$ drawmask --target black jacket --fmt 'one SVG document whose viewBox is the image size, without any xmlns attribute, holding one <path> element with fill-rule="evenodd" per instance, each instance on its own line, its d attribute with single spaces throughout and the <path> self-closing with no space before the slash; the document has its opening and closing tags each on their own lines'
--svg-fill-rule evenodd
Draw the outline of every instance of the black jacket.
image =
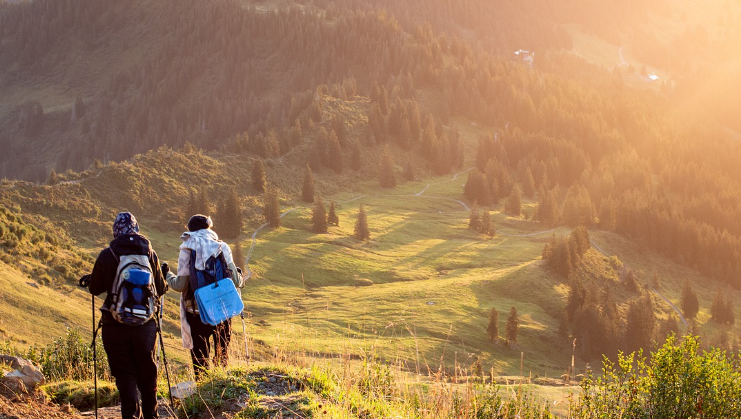
<svg viewBox="0 0 741 419">
<path fill-rule="evenodd" d="M 96 295 L 106 292 L 110 295 L 118 266 L 117 256 L 137 254 L 135 255 L 147 255 L 152 269 L 155 290 L 158 297 L 163 295 L 166 290 L 166 286 L 158 258 L 155 252 L 152 248 L 147 238 L 138 234 L 131 235 L 123 235 L 113 240 L 108 247 L 101 251 L 94 265 L 90 280 L 89 289 L 91 294 Z M 115 321 L 109 312 L 103 310 L 103 322 Z M 109 303 L 107 296 L 106 303 Z M 112 252 L 115 252 L 116 257 Z"/>
</svg>

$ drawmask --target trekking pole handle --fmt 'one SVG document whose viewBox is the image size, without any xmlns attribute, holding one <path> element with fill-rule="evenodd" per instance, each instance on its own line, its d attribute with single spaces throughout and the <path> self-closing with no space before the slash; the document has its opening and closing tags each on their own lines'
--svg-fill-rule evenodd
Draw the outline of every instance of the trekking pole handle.
<svg viewBox="0 0 741 419">
<path fill-rule="evenodd" d="M 168 275 L 166 274 L 170 272 L 169 266 L 167 262 L 165 262 L 161 264 L 161 270 L 163 275 Z"/>
<path fill-rule="evenodd" d="M 89 274 L 85 274 L 87 275 L 83 275 L 79 280 L 79 286 L 84 288 L 88 287 L 89 283 L 90 283 L 91 275 Z"/>
</svg>

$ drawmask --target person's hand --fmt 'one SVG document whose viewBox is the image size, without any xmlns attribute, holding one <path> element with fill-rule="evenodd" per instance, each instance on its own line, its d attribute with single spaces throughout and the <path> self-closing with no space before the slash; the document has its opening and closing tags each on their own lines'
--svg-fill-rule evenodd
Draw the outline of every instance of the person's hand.
<svg viewBox="0 0 741 419">
<path fill-rule="evenodd" d="M 170 272 L 169 265 L 165 262 L 161 264 L 161 269 L 163 276 L 165 276 Z"/>
<path fill-rule="evenodd" d="M 91 276 L 90 274 L 86 274 L 79 279 L 79 286 L 82 287 L 88 287 L 90 282 Z"/>
</svg>

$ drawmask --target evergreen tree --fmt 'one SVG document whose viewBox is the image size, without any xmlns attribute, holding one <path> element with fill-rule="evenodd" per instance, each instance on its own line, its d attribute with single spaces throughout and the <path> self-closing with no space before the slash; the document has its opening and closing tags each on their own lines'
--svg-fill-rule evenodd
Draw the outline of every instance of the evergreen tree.
<svg viewBox="0 0 741 419">
<path fill-rule="evenodd" d="M 192 215 L 198 214 L 198 207 L 196 194 L 192 188 L 189 192 L 189 197 L 185 211 L 183 221 L 186 225 Z"/>
<path fill-rule="evenodd" d="M 525 178 L 523 182 L 524 194 L 526 197 L 531 198 L 535 195 L 535 182 L 531 171 L 529 167 L 528 167 L 525 174 Z"/>
<path fill-rule="evenodd" d="M 649 351 L 653 335 L 655 324 L 655 318 L 652 301 L 648 294 L 641 298 L 630 303 L 626 320 L 626 344 L 628 352 L 634 352 L 641 348 Z"/>
<path fill-rule="evenodd" d="M 477 168 L 470 171 L 466 182 L 464 186 L 464 193 L 467 198 L 472 201 L 476 201 L 483 206 L 487 206 L 491 204 L 491 196 L 487 179 Z"/>
<path fill-rule="evenodd" d="M 302 189 L 302 197 L 303 201 L 310 203 L 314 201 L 314 195 L 315 191 L 314 186 L 314 181 L 311 169 L 308 163 L 307 163 L 304 174 Z"/>
<path fill-rule="evenodd" d="M 211 205 L 208 194 L 206 186 L 201 186 L 198 192 L 196 203 L 195 214 L 210 215 L 211 211 Z"/>
<path fill-rule="evenodd" d="M 658 341 L 664 341 L 665 339 L 673 334 L 678 337 L 680 331 L 677 319 L 674 315 L 670 315 L 666 320 L 661 323 L 658 334 Z"/>
<path fill-rule="evenodd" d="M 519 217 L 521 213 L 521 194 L 520 189 L 518 185 L 514 185 L 505 205 L 505 212 L 508 214 Z"/>
<path fill-rule="evenodd" d="M 277 194 L 275 191 L 271 191 L 266 195 L 265 204 L 263 210 L 263 215 L 267 223 L 271 227 L 276 228 L 280 227 L 281 223 L 280 212 L 280 206 Z"/>
<path fill-rule="evenodd" d="M 253 186 L 258 192 L 263 193 L 266 191 L 267 183 L 265 170 L 264 165 L 261 159 L 256 159 L 253 165 L 251 176 Z"/>
<path fill-rule="evenodd" d="M 684 315 L 688 319 L 694 319 L 699 311 L 699 302 L 696 294 L 694 290 L 690 287 L 689 281 L 685 280 L 682 291 L 681 295 L 680 306 Z"/>
<path fill-rule="evenodd" d="M 47 180 L 47 185 L 56 185 L 58 182 L 58 177 L 56 172 L 53 168 L 50 172 L 50 173 Z"/>
<path fill-rule="evenodd" d="M 408 181 L 413 181 L 415 180 L 415 176 L 413 167 L 411 161 L 409 161 L 405 167 L 404 174 L 404 178 Z"/>
<path fill-rule="evenodd" d="M 368 225 L 367 218 L 363 205 L 361 204 L 359 208 L 359 211 L 356 223 L 354 229 L 354 237 L 359 240 L 367 240 L 370 238 L 370 234 Z"/>
<path fill-rule="evenodd" d="M 330 130 L 328 141 L 329 143 L 328 155 L 329 165 L 335 173 L 340 174 L 343 172 L 343 161 L 342 150 L 337 135 L 334 130 Z"/>
<path fill-rule="evenodd" d="M 315 205 L 312 214 L 312 231 L 316 233 L 327 233 L 328 229 L 327 214 L 324 206 L 321 197 L 317 196 L 314 201 L 315 201 Z"/>
<path fill-rule="evenodd" d="M 733 311 L 733 306 L 730 300 L 725 296 L 723 292 L 719 289 L 714 298 L 710 310 L 711 316 L 711 320 L 720 324 L 729 324 L 731 325 L 735 323 L 735 317 Z"/>
<path fill-rule="evenodd" d="M 398 138 L 398 143 L 401 148 L 408 151 L 412 143 L 412 137 L 410 125 L 408 118 L 404 117 L 401 124 L 401 127 Z"/>
<path fill-rule="evenodd" d="M 478 230 L 482 233 L 490 237 L 494 236 L 493 231 L 494 230 L 489 210 L 486 208 L 484 208 L 481 214 L 480 229 Z"/>
<path fill-rule="evenodd" d="M 351 168 L 355 171 L 359 171 L 362 166 L 362 156 L 360 147 L 357 143 L 353 143 L 351 153 Z"/>
<path fill-rule="evenodd" d="M 469 220 L 469 225 L 468 223 L 469 228 L 479 231 L 481 220 L 478 206 L 476 201 L 472 204 Z"/>
<path fill-rule="evenodd" d="M 498 312 L 495 307 L 492 307 L 489 313 L 489 322 L 487 328 L 487 333 L 491 341 L 496 342 L 498 338 L 499 334 L 499 329 L 498 322 L 499 316 Z"/>
<path fill-rule="evenodd" d="M 411 136 L 411 140 L 412 144 L 416 144 L 420 140 L 421 132 L 421 120 L 419 111 L 416 100 L 409 101 L 407 108 L 407 112 L 409 119 L 409 124 Z"/>
<path fill-rule="evenodd" d="M 589 240 L 585 229 L 584 232 L 573 232 L 568 238 L 552 236 L 548 243 L 545 245 L 542 256 L 549 266 L 554 269 L 563 276 L 568 278 L 574 267 L 579 264 L 582 255 L 589 247 Z"/>
<path fill-rule="evenodd" d="M 512 306 L 507 322 L 506 327 L 506 335 L 509 346 L 510 345 L 517 342 L 519 325 L 519 320 L 516 308 Z"/>
<path fill-rule="evenodd" d="M 567 303 L 565 309 L 568 321 L 572 321 L 575 314 L 577 310 L 584 305 L 586 298 L 586 291 L 584 287 L 579 279 L 575 277 L 571 281 L 569 285 L 569 292 L 567 298 Z"/>
<path fill-rule="evenodd" d="M 226 198 L 219 205 L 217 213 L 217 226 L 219 233 L 219 235 L 225 238 L 236 238 L 241 234 L 243 219 L 241 204 L 235 189 L 231 187 Z"/>
<path fill-rule="evenodd" d="M 555 188 L 549 191 L 542 187 L 539 193 L 539 202 L 536 211 L 536 219 L 544 223 L 548 226 L 555 226 L 559 218 L 559 206 L 557 200 L 557 196 Z"/>
<path fill-rule="evenodd" d="M 393 158 L 390 151 L 388 147 L 384 147 L 381 157 L 381 161 L 378 174 L 380 186 L 384 188 L 394 188 L 396 185 L 396 179 L 394 173 L 394 163 Z"/>
<path fill-rule="evenodd" d="M 563 211 L 564 219 L 567 225 L 575 226 L 580 225 L 591 226 L 594 220 L 594 207 L 588 191 L 577 182 L 568 189 L 564 202 Z"/>
<path fill-rule="evenodd" d="M 331 201 L 330 204 L 329 211 L 327 215 L 327 223 L 328 225 L 332 225 L 339 226 L 339 219 L 336 213 L 335 202 L 336 201 Z"/>
<path fill-rule="evenodd" d="M 576 253 L 579 259 L 582 257 L 591 246 L 590 241 L 587 230 L 584 226 L 579 226 L 571 233 L 569 238 Z"/>
</svg>

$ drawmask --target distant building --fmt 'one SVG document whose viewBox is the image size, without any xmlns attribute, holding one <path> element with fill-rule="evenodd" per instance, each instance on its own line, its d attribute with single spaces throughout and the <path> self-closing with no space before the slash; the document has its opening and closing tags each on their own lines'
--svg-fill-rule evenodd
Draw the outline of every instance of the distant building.
<svg viewBox="0 0 741 419">
<path fill-rule="evenodd" d="M 533 66 L 532 65 L 534 61 L 535 52 L 524 50 L 519 50 L 514 52 L 516 59 L 522 60 L 525 63 L 531 66 Z"/>
<path fill-rule="evenodd" d="M 649 74 L 648 77 L 651 81 L 655 81 L 659 79 L 659 75 L 658 77 L 657 75 L 652 73 L 653 74 Z"/>
</svg>

